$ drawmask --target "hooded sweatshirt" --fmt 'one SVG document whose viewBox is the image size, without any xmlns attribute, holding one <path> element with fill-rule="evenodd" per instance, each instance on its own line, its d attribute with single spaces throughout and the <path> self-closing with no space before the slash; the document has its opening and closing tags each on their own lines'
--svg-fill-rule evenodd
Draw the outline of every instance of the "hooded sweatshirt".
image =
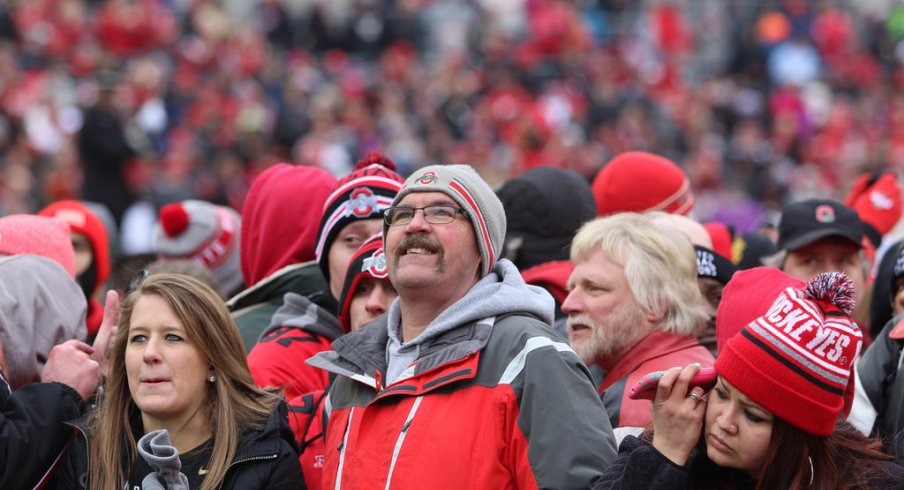
<svg viewBox="0 0 904 490">
<path fill-rule="evenodd" d="M 526 284 L 512 262 L 505 258 L 496 263 L 492 271 L 472 287 L 465 296 L 438 315 L 419 336 L 404 344 L 401 340 L 401 320 L 400 303 L 398 299 L 394 300 L 388 313 L 388 336 L 386 385 L 390 384 L 399 379 L 402 372 L 419 357 L 421 346 L 442 334 L 460 326 L 486 318 L 514 312 L 532 314 L 551 326 L 554 320 L 554 301 L 547 291 L 539 287 Z"/>
<path fill-rule="evenodd" d="M 71 200 L 62 200 L 49 205 L 38 213 L 41 216 L 55 217 L 67 223 L 72 233 L 80 233 L 86 236 L 91 244 L 93 259 L 89 268 L 77 276 L 77 280 L 83 291 L 88 301 L 88 309 L 86 322 L 89 336 L 93 337 L 97 332 L 103 317 L 103 307 L 96 297 L 104 287 L 111 271 L 111 263 L 109 242 L 107 229 L 98 215 L 82 202 Z"/>
<path fill-rule="evenodd" d="M 335 177 L 325 171 L 313 167 L 297 166 L 281 163 L 267 169 L 254 180 L 242 210 L 242 221 L 240 254 L 242 275 L 248 288 L 236 295 L 227 302 L 242 336 L 247 352 L 255 345 L 263 329 L 267 327 L 277 308 L 282 305 L 284 295 L 289 291 L 307 296 L 331 311 L 335 311 L 335 301 L 330 294 L 315 259 L 316 239 L 324 204 L 336 182 Z"/>
<path fill-rule="evenodd" d="M 309 392 L 326 389 L 328 382 L 328 374 L 323 370 L 307 365 L 304 361 L 319 352 L 330 349 L 330 343 L 344 333 L 336 317 L 303 295 L 289 292 L 284 297 L 284 303 L 273 315 L 269 326 L 265 329 L 256 345 L 252 348 L 248 356 L 248 366 L 258 386 L 263 386 L 284 388 L 288 400 Z"/>
<path fill-rule="evenodd" d="M 244 203 L 242 214 L 241 247 L 240 251 L 242 274 L 246 285 L 251 287 L 285 266 L 314 260 L 317 234 L 324 204 L 336 183 L 336 178 L 327 172 L 314 167 L 298 166 L 281 163 L 266 170 L 255 179 Z"/>
<path fill-rule="evenodd" d="M 40 375 L 49 353 L 53 346 L 71 339 L 85 340 L 87 333 L 85 324 L 86 300 L 79 286 L 59 264 L 46 258 L 30 255 L 16 255 L 0 259 L 0 334 L 9 369 L 10 383 L 14 389 L 29 383 L 40 381 Z"/>
</svg>

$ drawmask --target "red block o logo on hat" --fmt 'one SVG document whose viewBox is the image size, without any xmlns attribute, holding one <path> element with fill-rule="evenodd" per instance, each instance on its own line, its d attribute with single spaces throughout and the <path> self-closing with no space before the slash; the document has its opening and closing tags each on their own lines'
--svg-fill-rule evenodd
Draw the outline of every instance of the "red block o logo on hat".
<svg viewBox="0 0 904 490">
<path fill-rule="evenodd" d="M 352 213 L 360 218 L 365 218 L 370 216 L 376 202 L 373 191 L 366 187 L 360 187 L 352 191 L 349 198 L 349 209 Z"/>
<path fill-rule="evenodd" d="M 419 183 L 426 185 L 435 183 L 437 179 L 436 172 L 430 171 L 423 174 L 418 180 Z"/>
<path fill-rule="evenodd" d="M 373 278 L 384 279 L 388 277 L 388 271 L 386 258 L 382 247 L 381 247 L 374 251 L 372 256 L 365 259 L 362 264 L 362 272 L 368 272 Z"/>
<path fill-rule="evenodd" d="M 830 223 L 835 222 L 835 211 L 831 206 L 827 205 L 819 205 L 815 210 L 815 216 L 816 220 L 822 223 Z"/>
</svg>

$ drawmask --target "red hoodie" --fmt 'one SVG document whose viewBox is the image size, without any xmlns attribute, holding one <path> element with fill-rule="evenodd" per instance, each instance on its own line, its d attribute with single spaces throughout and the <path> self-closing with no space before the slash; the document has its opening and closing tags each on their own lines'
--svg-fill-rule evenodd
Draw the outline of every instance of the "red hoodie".
<svg viewBox="0 0 904 490">
<path fill-rule="evenodd" d="M 314 260 L 316 240 L 324 203 L 336 183 L 336 178 L 320 168 L 279 163 L 260 174 L 255 180 L 246 198 L 242 211 L 241 250 L 241 271 L 246 284 L 249 288 L 284 266 Z"/>
<path fill-rule="evenodd" d="M 88 298 L 88 307 L 86 321 L 89 338 L 93 338 L 97 332 L 103 317 L 103 307 L 96 297 L 103 288 L 110 273 L 111 264 L 108 233 L 101 219 L 89 208 L 81 202 L 72 200 L 63 200 L 52 203 L 37 214 L 43 216 L 54 217 L 66 222 L 69 226 L 71 231 L 85 235 L 90 242 L 93 250 L 95 277 L 93 290 Z"/>
</svg>

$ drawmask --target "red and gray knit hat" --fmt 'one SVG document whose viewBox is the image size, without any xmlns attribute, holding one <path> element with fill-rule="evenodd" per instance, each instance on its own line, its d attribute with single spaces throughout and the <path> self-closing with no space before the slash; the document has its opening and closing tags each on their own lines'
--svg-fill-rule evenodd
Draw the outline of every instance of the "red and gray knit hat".
<svg viewBox="0 0 904 490">
<path fill-rule="evenodd" d="M 155 252 L 163 259 L 191 259 L 212 271 L 223 291 L 231 293 L 241 288 L 243 283 L 240 265 L 240 252 L 241 218 L 234 209 L 199 200 L 187 200 L 179 202 L 169 203 L 161 208 L 154 231 Z"/>
<path fill-rule="evenodd" d="M 487 183 L 471 166 L 460 164 L 443 165 L 439 164 L 424 167 L 416 171 L 405 181 L 405 185 L 395 198 L 392 205 L 396 205 L 408 194 L 414 192 L 439 192 L 448 195 L 465 211 L 473 226 L 482 260 L 481 277 L 485 276 L 492 270 L 502 251 L 506 233 L 506 216 L 503 204 Z M 384 222 L 382 235 L 386 236 L 389 226 Z"/>
<path fill-rule="evenodd" d="M 720 350 L 715 365 L 718 374 L 752 400 L 788 423 L 808 433 L 819 436 L 829 436 L 833 431 L 837 420 L 844 411 L 852 394 L 853 367 L 862 345 L 862 334 L 850 316 L 854 307 L 852 282 L 842 273 L 832 272 L 819 274 L 805 284 L 774 268 L 762 267 L 738 272 L 725 288 L 717 316 L 717 329 L 732 330 L 736 327 L 725 322 L 743 322 L 739 332 L 727 340 Z M 765 298 L 774 298 L 767 308 Z"/>
<path fill-rule="evenodd" d="M 622 212 L 642 212 L 658 210 L 673 214 L 688 215 L 693 208 L 695 202 L 687 176 L 677 164 L 663 157 L 645 152 L 633 151 L 619 154 L 609 161 L 600 171 L 594 179 L 591 186 L 596 203 L 599 217 Z"/>
<path fill-rule="evenodd" d="M 352 172 L 338 181 L 337 185 L 324 204 L 315 252 L 318 264 L 328 284 L 330 277 L 328 258 L 330 248 L 339 233 L 345 226 L 354 221 L 372 218 L 381 218 L 383 210 L 391 206 L 394 198 L 402 186 L 404 179 L 395 171 L 396 167 L 392 161 L 378 152 L 374 152 L 357 162 Z"/>
<path fill-rule="evenodd" d="M 74 280 L 76 276 L 75 271 L 74 249 L 72 245 L 69 225 L 57 218 L 42 216 L 22 214 L 14 214 L 0 218 L 0 255 L 22 255 L 26 254 L 42 256 L 53 260 L 62 266 Z"/>
<path fill-rule="evenodd" d="M 370 278 L 389 281 L 387 262 L 384 252 L 382 234 L 376 234 L 362 244 L 351 259 L 347 271 L 345 282 L 338 300 L 339 306 L 338 318 L 343 329 L 346 333 L 350 331 L 351 327 L 350 310 L 352 299 L 360 281 L 366 278 Z"/>
</svg>

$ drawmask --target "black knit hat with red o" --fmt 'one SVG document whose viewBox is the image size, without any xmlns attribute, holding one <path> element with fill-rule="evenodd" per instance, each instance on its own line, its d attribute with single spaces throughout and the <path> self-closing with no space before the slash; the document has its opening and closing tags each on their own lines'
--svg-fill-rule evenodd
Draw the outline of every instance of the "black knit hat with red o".
<svg viewBox="0 0 904 490">
<path fill-rule="evenodd" d="M 395 171 L 396 167 L 392 161 L 378 152 L 373 152 L 357 162 L 351 173 L 339 180 L 335 188 L 325 202 L 315 250 L 318 264 L 328 284 L 330 279 L 328 258 L 331 245 L 341 230 L 348 224 L 354 221 L 372 218 L 380 218 L 383 210 L 391 206 L 394 198 L 401 188 L 404 181 L 403 177 Z"/>
</svg>

